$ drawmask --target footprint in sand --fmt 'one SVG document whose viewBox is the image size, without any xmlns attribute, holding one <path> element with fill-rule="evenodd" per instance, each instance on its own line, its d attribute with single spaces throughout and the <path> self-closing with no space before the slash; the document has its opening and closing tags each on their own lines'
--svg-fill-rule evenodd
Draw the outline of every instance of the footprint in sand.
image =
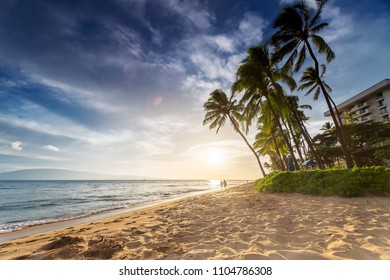
<svg viewBox="0 0 390 280">
<path fill-rule="evenodd" d="M 89 241 L 88 244 L 89 249 L 85 252 L 83 254 L 84 257 L 88 259 L 110 259 L 117 253 L 123 250 L 123 246 L 122 243 L 113 238 L 101 238 L 99 239 L 94 239 Z"/>
<path fill-rule="evenodd" d="M 41 251 L 46 251 L 60 248 L 66 246 L 72 245 L 80 243 L 84 241 L 84 239 L 79 237 L 64 236 L 60 238 L 43 246 L 38 250 Z"/>
</svg>

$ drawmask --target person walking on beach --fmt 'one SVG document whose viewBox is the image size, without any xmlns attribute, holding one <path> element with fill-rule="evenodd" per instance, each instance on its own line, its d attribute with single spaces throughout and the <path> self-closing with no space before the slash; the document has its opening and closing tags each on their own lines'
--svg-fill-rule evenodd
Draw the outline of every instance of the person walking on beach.
<svg viewBox="0 0 390 280">
<path fill-rule="evenodd" d="M 227 183 L 225 179 L 223 181 L 223 185 L 226 190 L 227 184 Z"/>
</svg>

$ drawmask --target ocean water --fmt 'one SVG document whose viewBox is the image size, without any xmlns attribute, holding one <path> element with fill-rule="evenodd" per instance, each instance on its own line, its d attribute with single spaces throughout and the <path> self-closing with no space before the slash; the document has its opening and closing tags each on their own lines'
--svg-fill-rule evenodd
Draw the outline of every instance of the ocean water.
<svg viewBox="0 0 390 280">
<path fill-rule="evenodd" d="M 166 180 L 160 181 L 146 181 L 135 180 L 131 181 L 0 181 L 0 233 L 18 230 L 33 225 L 65 220 L 87 216 L 113 210 L 135 206 L 139 204 L 159 202 L 182 195 L 220 188 L 219 181 L 187 181 L 181 180 L 170 181 Z M 229 186 L 240 184 L 245 181 L 228 181 Z"/>
</svg>

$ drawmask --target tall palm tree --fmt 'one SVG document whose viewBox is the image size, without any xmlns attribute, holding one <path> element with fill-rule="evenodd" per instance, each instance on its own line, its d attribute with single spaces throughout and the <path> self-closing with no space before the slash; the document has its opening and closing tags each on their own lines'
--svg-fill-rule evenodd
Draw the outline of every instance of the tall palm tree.
<svg viewBox="0 0 390 280">
<path fill-rule="evenodd" d="M 236 80 L 232 86 L 232 93 L 243 92 L 242 101 L 252 100 L 250 101 L 253 102 L 260 100 L 264 97 L 266 102 L 267 102 L 270 110 L 275 119 L 282 136 L 287 144 L 291 155 L 294 161 L 295 168 L 299 170 L 299 166 L 294 155 L 294 151 L 289 141 L 287 136 L 283 131 L 282 125 L 279 120 L 280 116 L 276 108 L 286 100 L 282 86 L 277 82 L 281 81 L 288 85 L 293 90 L 296 86 L 294 79 L 289 75 L 290 73 L 285 69 L 279 69 L 274 61 L 272 61 L 268 46 L 253 46 L 247 51 L 248 55 L 241 63 L 236 74 Z"/>
<path fill-rule="evenodd" d="M 332 90 L 328 84 L 323 80 L 323 78 L 326 72 L 326 65 L 322 64 L 320 68 L 321 68 L 320 76 L 318 78 L 316 71 L 313 67 L 308 67 L 303 73 L 300 79 L 301 84 L 298 88 L 298 90 L 304 90 L 308 88 L 309 88 L 305 95 L 306 96 L 314 91 L 313 100 L 318 100 L 318 98 L 320 94 L 321 86 L 321 81 L 322 83 L 326 89 L 328 94 L 333 91 Z M 329 99 L 332 104 L 338 118 L 339 125 L 343 123 L 339 112 L 335 103 L 329 94 Z M 344 135 L 343 133 L 343 137 L 345 138 Z M 343 130 L 340 131 L 343 132 Z"/>
<path fill-rule="evenodd" d="M 331 134 L 334 132 L 331 132 L 335 129 L 334 128 L 333 124 L 329 122 L 325 122 L 321 128 L 319 129 L 322 131 L 324 131 L 324 134 Z"/>
<path fill-rule="evenodd" d="M 321 23 L 321 14 L 328 0 L 316 0 L 317 6 L 315 10 L 310 8 L 304 1 L 289 5 L 282 9 L 272 25 L 278 30 L 271 38 L 272 43 L 277 46 L 278 52 L 276 57 L 279 61 L 283 58 L 290 54 L 286 61 L 286 66 L 290 66 L 294 65 L 294 71 L 297 72 L 300 70 L 306 59 L 306 52 L 307 50 L 314 63 L 315 76 L 318 80 L 318 83 L 323 94 L 336 128 L 336 130 L 348 168 L 352 168 L 353 164 L 352 159 L 347 147 L 342 131 L 342 123 L 339 124 L 332 106 L 328 92 L 320 77 L 320 68 L 318 60 L 314 52 L 313 45 L 319 54 L 325 55 L 327 64 L 335 58 L 334 53 L 324 39 L 316 34 L 328 26 L 328 23 Z"/>
<path fill-rule="evenodd" d="M 321 67 L 321 71 L 320 76 L 318 76 L 316 70 L 312 67 L 308 67 L 303 73 L 300 79 L 301 84 L 298 88 L 298 90 L 303 90 L 308 89 L 304 96 L 306 96 L 313 92 L 314 90 L 313 100 L 318 100 L 321 91 L 320 82 L 322 82 L 328 93 L 332 91 L 332 90 L 328 84 L 322 79 L 326 72 L 326 65 L 322 64 Z"/>
<path fill-rule="evenodd" d="M 229 99 L 226 95 L 224 91 L 218 89 L 210 93 L 210 97 L 203 107 L 206 112 L 204 120 L 203 125 L 209 124 L 210 129 L 216 129 L 216 133 L 218 133 L 219 129 L 225 124 L 227 119 L 230 121 L 235 131 L 240 134 L 240 135 L 256 158 L 257 161 L 263 176 L 264 177 L 266 175 L 258 155 L 241 131 L 240 126 L 240 120 L 243 116 L 239 113 L 243 110 L 242 105 L 235 100 L 232 100 L 232 95 Z"/>
</svg>

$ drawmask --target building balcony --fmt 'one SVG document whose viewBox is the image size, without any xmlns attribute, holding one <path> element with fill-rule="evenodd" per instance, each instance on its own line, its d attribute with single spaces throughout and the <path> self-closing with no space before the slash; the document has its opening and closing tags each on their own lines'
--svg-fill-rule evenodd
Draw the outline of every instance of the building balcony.
<svg viewBox="0 0 390 280">
<path fill-rule="evenodd" d="M 360 103 L 356 105 L 352 108 L 351 107 L 350 112 L 354 112 L 358 110 L 362 109 L 366 107 L 368 107 L 368 106 L 367 102 L 363 102 L 361 103 Z"/>
<path fill-rule="evenodd" d="M 384 100 L 384 97 L 385 96 L 381 95 L 376 97 L 376 101 L 379 101 L 377 102 L 382 101 Z"/>
<path fill-rule="evenodd" d="M 367 116 L 363 116 L 360 118 L 360 122 L 362 123 L 366 122 L 371 121 L 373 120 L 373 116 L 369 115 L 368 116 L 366 115 Z"/>
<path fill-rule="evenodd" d="M 367 109 L 357 112 L 356 116 L 358 117 L 371 114 L 373 112 L 369 109 Z"/>
<path fill-rule="evenodd" d="M 385 108 L 386 106 L 386 104 L 384 103 L 379 103 L 378 106 L 379 109 Z"/>
<path fill-rule="evenodd" d="M 388 108 L 385 108 L 380 111 L 380 116 L 384 116 L 389 114 L 388 110 L 386 109 Z"/>
</svg>

